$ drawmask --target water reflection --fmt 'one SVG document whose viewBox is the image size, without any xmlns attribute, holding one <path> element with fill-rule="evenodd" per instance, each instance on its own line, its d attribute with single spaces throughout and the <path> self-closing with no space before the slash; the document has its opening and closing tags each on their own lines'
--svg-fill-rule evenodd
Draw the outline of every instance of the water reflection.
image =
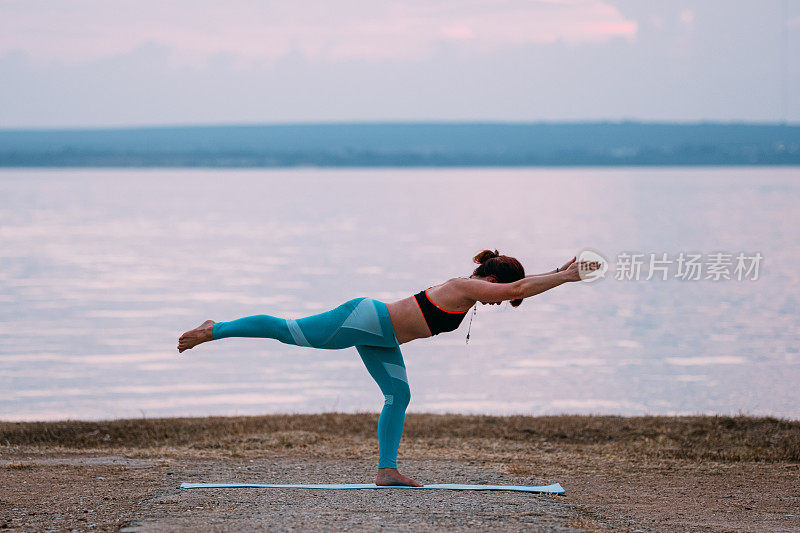
<svg viewBox="0 0 800 533">
<path fill-rule="evenodd" d="M 761 279 L 755 282 L 603 281 L 591 285 L 571 284 L 528 300 L 518 309 L 481 307 L 473 324 L 470 345 L 465 344 L 466 321 L 457 332 L 403 346 L 416 411 L 499 413 L 756 413 L 800 418 L 800 400 L 794 384 L 800 377 L 798 277 L 800 169 L 751 169 L 294 170 L 266 171 L 147 170 L 1 171 L 0 187 L 0 419 L 97 418 L 147 416 L 379 410 L 383 399 L 354 350 L 319 351 L 255 339 L 227 339 L 177 356 L 176 335 L 209 317 L 220 321 L 262 312 L 294 318 L 323 311 L 359 295 L 393 301 L 450 277 L 469 274 L 472 254 L 488 246 L 517 256 L 531 273 L 551 270 L 586 245 L 613 256 L 620 252 L 759 251 L 766 257 Z"/>
</svg>

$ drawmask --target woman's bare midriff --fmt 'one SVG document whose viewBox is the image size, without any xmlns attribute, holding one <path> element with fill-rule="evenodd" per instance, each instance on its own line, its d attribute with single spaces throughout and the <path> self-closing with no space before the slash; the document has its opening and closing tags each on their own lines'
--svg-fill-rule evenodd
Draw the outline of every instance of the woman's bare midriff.
<svg viewBox="0 0 800 533">
<path fill-rule="evenodd" d="M 427 338 L 432 336 L 430 329 L 414 296 L 409 297 L 386 305 L 399 343 L 403 343 L 420 338 Z M 455 291 L 452 282 L 455 278 L 429 288 L 427 294 L 434 304 L 454 312 L 465 312 L 476 302 L 472 301 L 465 306 L 462 295 Z"/>
<path fill-rule="evenodd" d="M 398 342 L 402 344 L 417 339 L 431 337 L 431 333 L 423 316 L 418 304 L 413 296 L 394 302 L 386 304 Z"/>
</svg>

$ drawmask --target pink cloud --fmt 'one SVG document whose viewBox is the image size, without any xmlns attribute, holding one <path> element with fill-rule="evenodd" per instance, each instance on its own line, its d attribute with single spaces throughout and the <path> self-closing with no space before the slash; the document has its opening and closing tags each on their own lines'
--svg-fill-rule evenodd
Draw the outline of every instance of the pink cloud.
<svg viewBox="0 0 800 533">
<path fill-rule="evenodd" d="M 310 60 L 321 61 L 357 59 L 378 60 L 405 60 L 427 56 L 439 42 L 488 50 L 524 44 L 562 41 L 572 43 L 603 41 L 615 37 L 632 38 L 637 30 L 636 23 L 623 17 L 617 9 L 601 0 L 558 1 L 496 0 L 446 0 L 442 2 L 377 0 L 365 3 L 354 0 L 314 0 L 261 3 L 253 0 L 233 0 L 223 3 L 205 0 L 161 2 L 153 0 L 77 0 L 67 3 L 30 0 L 0 4 L 0 55 L 13 50 L 25 52 L 35 59 L 83 62 L 127 52 L 150 42 L 170 47 L 184 61 L 204 62 L 217 54 L 227 54 L 246 62 L 273 61 L 290 52 L 298 52 Z"/>
</svg>

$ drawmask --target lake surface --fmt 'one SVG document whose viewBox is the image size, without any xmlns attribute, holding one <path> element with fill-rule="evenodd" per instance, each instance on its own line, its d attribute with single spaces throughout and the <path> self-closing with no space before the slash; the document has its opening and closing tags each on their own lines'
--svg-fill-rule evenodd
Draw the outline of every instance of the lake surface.
<svg viewBox="0 0 800 533">
<path fill-rule="evenodd" d="M 457 331 L 402 345 L 412 394 L 410 412 L 513 414 L 591 413 L 608 414 L 740 413 L 800 418 L 800 168 L 756 168 L 227 170 L 0 170 L 0 420 L 97 419 L 146 416 L 379 411 L 384 399 L 354 350 L 326 351 L 285 345 L 267 339 L 223 339 L 177 355 L 177 336 L 206 319 L 225 320 L 262 313 L 295 318 L 324 311 L 360 295 L 391 302 L 475 268 L 470 259 L 480 249 L 494 248 L 520 259 L 530 274 L 549 271 L 588 246 L 602 253 L 612 264 L 606 278 L 593 283 L 569 283 L 527 300 L 519 308 L 478 306 L 468 346 L 465 341 L 469 315 Z M 651 252 L 675 260 L 680 253 L 762 254 L 758 279 L 679 280 L 673 263 L 667 280 L 645 279 Z M 616 280 L 622 252 L 646 254 L 641 280 Z"/>
</svg>

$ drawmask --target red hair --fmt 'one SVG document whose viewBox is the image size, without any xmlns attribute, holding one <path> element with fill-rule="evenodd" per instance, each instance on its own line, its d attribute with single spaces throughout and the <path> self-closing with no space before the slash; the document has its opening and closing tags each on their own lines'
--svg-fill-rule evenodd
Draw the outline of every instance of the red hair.
<svg viewBox="0 0 800 533">
<path fill-rule="evenodd" d="M 500 283 L 511 283 L 525 277 L 524 268 L 516 258 L 500 254 L 497 250 L 484 250 L 476 255 L 472 260 L 480 265 L 473 271 L 473 275 L 484 277 L 493 276 Z M 517 307 L 522 303 L 522 299 L 511 300 L 511 305 Z"/>
</svg>

